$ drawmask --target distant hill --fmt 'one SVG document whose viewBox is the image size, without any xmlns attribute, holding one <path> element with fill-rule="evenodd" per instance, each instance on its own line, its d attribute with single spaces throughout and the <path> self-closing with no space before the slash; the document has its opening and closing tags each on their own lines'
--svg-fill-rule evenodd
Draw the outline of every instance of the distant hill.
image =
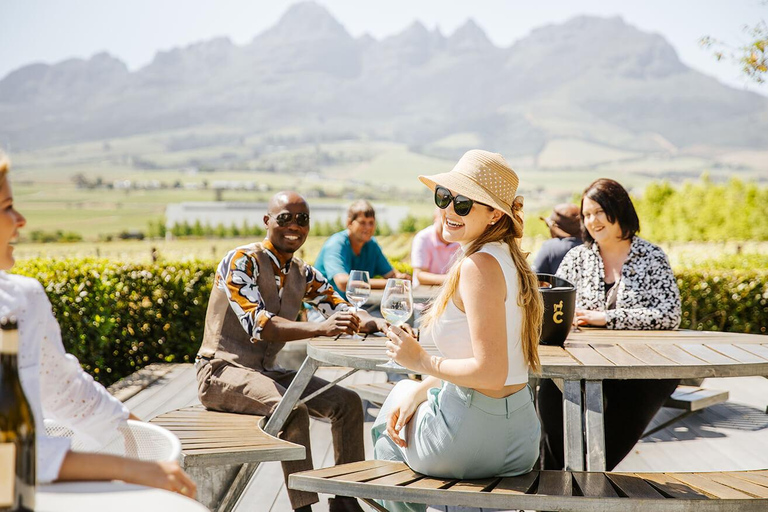
<svg viewBox="0 0 768 512">
<path fill-rule="evenodd" d="M 226 126 L 246 136 L 296 130 L 307 140 L 371 139 L 404 142 L 422 154 L 453 158 L 470 147 L 481 146 L 512 155 L 531 155 L 534 165 L 546 165 L 553 147 L 566 147 L 578 140 L 587 148 L 603 148 L 610 157 L 757 150 L 768 149 L 768 98 L 728 87 L 683 65 L 665 38 L 638 30 L 618 18 L 577 17 L 563 24 L 543 26 L 507 48 L 496 48 L 472 19 L 447 37 L 416 22 L 397 34 L 379 41 L 369 36 L 354 38 L 324 7 L 311 1 L 291 6 L 277 24 L 240 47 L 222 38 L 158 53 L 150 64 L 134 72 L 109 54 L 98 54 L 88 60 L 72 59 L 54 65 L 34 64 L 13 71 L 0 81 L 0 140 L 20 150 L 202 126 Z"/>
</svg>

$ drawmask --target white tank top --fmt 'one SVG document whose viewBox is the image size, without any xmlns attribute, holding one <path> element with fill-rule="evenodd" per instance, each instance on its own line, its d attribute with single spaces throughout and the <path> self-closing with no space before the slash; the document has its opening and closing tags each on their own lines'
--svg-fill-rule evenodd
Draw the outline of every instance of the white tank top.
<svg viewBox="0 0 768 512">
<path fill-rule="evenodd" d="M 523 309 L 518 305 L 519 283 L 518 273 L 507 244 L 500 242 L 485 244 L 478 252 L 487 253 L 494 257 L 500 265 L 506 281 L 506 297 L 505 301 L 508 362 L 508 371 L 505 385 L 523 384 L 528 382 L 528 365 L 523 355 L 521 340 Z M 466 315 L 450 299 L 444 312 L 435 321 L 430 328 L 421 334 L 422 342 L 435 344 L 443 356 L 450 359 L 460 359 L 473 357 L 469 327 Z"/>
</svg>

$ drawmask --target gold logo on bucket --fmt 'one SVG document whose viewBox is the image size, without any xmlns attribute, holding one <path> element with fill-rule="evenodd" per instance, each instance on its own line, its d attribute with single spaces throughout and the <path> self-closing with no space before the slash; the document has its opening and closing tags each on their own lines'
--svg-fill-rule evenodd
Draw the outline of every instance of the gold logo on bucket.
<svg viewBox="0 0 768 512">
<path fill-rule="evenodd" d="M 554 304 L 553 306 L 554 310 L 553 319 L 554 323 L 559 324 L 563 322 L 562 315 L 563 317 L 563 301 L 561 300 L 558 304 Z"/>
</svg>

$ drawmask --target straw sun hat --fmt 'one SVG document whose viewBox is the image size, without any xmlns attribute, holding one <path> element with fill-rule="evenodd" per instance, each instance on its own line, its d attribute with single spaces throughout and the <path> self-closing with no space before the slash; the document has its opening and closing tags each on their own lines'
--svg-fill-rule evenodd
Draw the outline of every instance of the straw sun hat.
<svg viewBox="0 0 768 512">
<path fill-rule="evenodd" d="M 513 211 L 521 210 L 523 206 L 523 197 L 516 195 L 519 179 L 501 154 L 481 150 L 471 150 L 465 153 L 450 172 L 427 176 L 420 175 L 418 179 L 434 191 L 437 185 L 441 185 L 456 193 L 485 204 L 501 211 L 514 218 Z"/>
</svg>

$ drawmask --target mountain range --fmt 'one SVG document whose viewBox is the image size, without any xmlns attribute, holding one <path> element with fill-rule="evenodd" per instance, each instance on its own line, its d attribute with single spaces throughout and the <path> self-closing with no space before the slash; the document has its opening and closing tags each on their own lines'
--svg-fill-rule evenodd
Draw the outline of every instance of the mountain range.
<svg viewBox="0 0 768 512">
<path fill-rule="evenodd" d="M 133 72 L 120 60 L 103 52 L 87 60 L 72 59 L 52 65 L 32 64 L 13 71 L 0 81 L 0 139 L 18 150 L 207 126 L 225 126 L 245 135 L 278 133 L 297 128 L 310 140 L 370 139 L 403 142 L 428 154 L 451 157 L 473 145 L 493 149 L 508 155 L 539 155 L 553 140 L 576 140 L 616 150 L 644 154 L 668 154 L 768 148 L 768 98 L 732 88 L 685 66 L 663 36 L 644 32 L 618 18 L 576 17 L 565 23 L 542 26 L 505 49 L 495 46 L 472 19 L 447 36 L 416 21 L 396 35 L 377 40 L 367 35 L 355 38 L 322 6 L 312 1 L 292 5 L 277 24 L 240 46 L 223 37 L 158 53 L 150 64 Z"/>
</svg>

